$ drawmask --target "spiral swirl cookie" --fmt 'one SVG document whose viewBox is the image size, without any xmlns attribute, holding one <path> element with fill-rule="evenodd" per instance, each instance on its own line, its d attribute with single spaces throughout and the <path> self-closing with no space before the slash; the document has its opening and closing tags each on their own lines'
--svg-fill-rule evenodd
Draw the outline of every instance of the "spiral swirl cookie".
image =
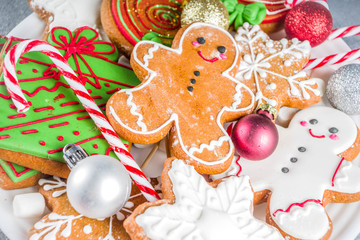
<svg viewBox="0 0 360 240">
<path fill-rule="evenodd" d="M 181 6 L 183 0 L 104 0 L 101 9 L 101 20 L 106 33 L 114 44 L 123 52 L 129 56 L 137 42 L 143 39 L 145 35 L 146 40 L 153 40 L 160 41 L 167 45 L 170 45 L 176 33 L 180 26 Z"/>
<path fill-rule="evenodd" d="M 282 29 L 283 27 L 284 20 L 289 9 L 285 7 L 284 2 L 283 0 L 238 0 L 238 2 L 247 5 L 255 2 L 259 2 L 264 3 L 267 9 L 267 13 L 265 18 L 260 25 L 261 28 L 264 32 L 269 33 L 275 32 Z"/>
</svg>

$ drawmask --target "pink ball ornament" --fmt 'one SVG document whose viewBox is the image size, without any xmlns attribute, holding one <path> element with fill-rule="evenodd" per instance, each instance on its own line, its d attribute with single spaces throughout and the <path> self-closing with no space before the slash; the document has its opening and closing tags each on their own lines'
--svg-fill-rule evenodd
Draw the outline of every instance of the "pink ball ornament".
<svg viewBox="0 0 360 240">
<path fill-rule="evenodd" d="M 249 160 L 262 160 L 266 158 L 272 154 L 276 148 L 278 143 L 278 138 L 279 138 L 277 129 L 275 125 L 272 121 L 273 117 L 268 111 L 261 110 L 256 114 L 252 114 L 242 117 L 235 125 L 232 132 L 231 138 L 235 146 L 236 152 L 242 157 Z"/>
<path fill-rule="evenodd" d="M 319 3 L 315 2 L 307 1 L 299 4 L 293 7 L 288 13 L 285 19 L 285 24 L 284 26 L 286 34 L 289 39 L 296 38 L 302 41 L 307 40 L 309 41 L 311 46 L 314 47 L 320 44 L 326 40 L 330 34 L 333 26 L 333 22 L 331 14 L 327 8 Z"/>
</svg>

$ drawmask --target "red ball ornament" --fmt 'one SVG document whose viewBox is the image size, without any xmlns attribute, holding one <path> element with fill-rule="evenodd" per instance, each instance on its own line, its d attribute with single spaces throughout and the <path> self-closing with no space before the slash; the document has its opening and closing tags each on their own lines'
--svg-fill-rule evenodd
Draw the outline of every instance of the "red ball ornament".
<svg viewBox="0 0 360 240">
<path fill-rule="evenodd" d="M 267 111 L 260 110 L 257 114 L 252 114 L 242 117 L 235 125 L 232 132 L 231 138 L 234 144 L 237 153 L 242 157 L 249 160 L 262 160 L 271 155 L 274 151 L 278 143 L 278 138 L 279 138 L 277 129 L 275 125 L 272 121 L 273 116 Z"/>
<path fill-rule="evenodd" d="M 316 46 L 320 44 L 326 40 L 330 34 L 333 26 L 333 22 L 331 14 L 328 9 L 324 6 L 316 2 L 307 1 L 299 4 L 292 8 L 288 13 L 285 19 L 285 26 L 284 26 L 288 39 L 296 38 L 302 41 L 307 40 L 309 41 L 312 47 Z"/>
</svg>

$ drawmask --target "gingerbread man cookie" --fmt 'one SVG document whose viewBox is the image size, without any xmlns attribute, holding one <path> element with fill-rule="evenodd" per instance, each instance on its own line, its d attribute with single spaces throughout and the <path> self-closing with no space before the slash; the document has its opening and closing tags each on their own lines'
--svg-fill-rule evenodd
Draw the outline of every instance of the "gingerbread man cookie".
<svg viewBox="0 0 360 240">
<path fill-rule="evenodd" d="M 132 239 L 186 240 L 184 239 L 211 240 L 228 239 L 226 240 L 244 239 L 253 240 L 257 239 L 270 240 L 283 239 L 280 233 L 274 228 L 254 218 L 252 214 L 253 194 L 248 177 L 244 176 L 239 177 L 235 176 L 214 182 L 209 183 L 199 174 L 195 170 L 193 166 L 187 165 L 184 161 L 172 158 L 166 160 L 164 171 L 162 175 L 164 199 L 151 203 L 146 203 L 137 207 L 133 213 L 124 223 L 126 229 Z"/>
<path fill-rule="evenodd" d="M 242 60 L 236 78 L 244 83 L 251 88 L 255 95 L 257 105 L 265 102 L 275 107 L 279 110 L 280 106 L 285 106 L 302 109 L 320 101 L 322 93 L 324 92 L 324 83 L 321 79 L 315 78 L 310 78 L 308 74 L 302 70 L 309 60 L 311 47 L 308 41 L 301 42 L 296 39 L 289 40 L 285 39 L 278 41 L 273 41 L 262 31 L 258 25 L 252 26 L 246 23 L 242 27 L 238 28 L 237 33 L 234 37 L 237 43 Z"/>
<path fill-rule="evenodd" d="M 45 197 L 48 207 L 52 212 L 44 217 L 32 227 L 29 233 L 29 240 L 39 240 L 44 239 L 48 240 L 63 239 L 92 239 L 115 240 L 119 240 L 130 239 L 122 225 L 125 218 L 130 215 L 135 207 L 140 204 L 147 201 L 135 186 L 132 189 L 131 195 L 128 201 L 118 214 L 106 219 L 92 219 L 82 216 L 73 209 L 68 200 L 66 192 L 66 182 L 58 177 L 48 179 L 40 179 L 39 183 L 40 187 L 40 193 Z M 156 179 L 153 179 L 152 183 L 155 183 Z"/>
<path fill-rule="evenodd" d="M 170 149 L 173 155 L 179 158 L 188 160 L 200 173 L 219 173 L 225 171 L 230 165 L 234 151 L 234 147 L 223 126 L 224 122 L 235 120 L 252 109 L 254 97 L 250 89 L 244 84 L 233 78 L 238 68 L 239 58 L 235 42 L 229 33 L 215 26 L 203 23 L 195 23 L 179 31 L 174 40 L 171 49 L 160 44 L 148 41 L 142 41 L 135 46 L 131 60 L 131 64 L 135 73 L 143 83 L 132 90 L 123 90 L 118 92 L 111 97 L 107 105 L 107 115 L 114 128 L 123 138 L 135 143 L 148 144 L 160 141 L 170 130 Z"/>
<path fill-rule="evenodd" d="M 292 120 L 288 128 L 277 126 L 279 133 L 279 143 L 277 148 L 271 156 L 261 161 L 250 161 L 242 158 L 234 161 L 228 172 L 219 176 L 211 176 L 215 179 L 230 175 L 248 175 L 254 190 L 257 196 L 255 202 L 261 202 L 267 199 L 267 221 L 278 228 L 289 239 L 328 239 L 331 233 L 332 225 L 324 207 L 331 202 L 351 202 L 360 200 L 360 168 L 351 162 L 360 151 L 359 141 L 360 141 L 358 128 L 349 116 L 335 109 L 320 106 L 308 108 L 297 113 Z"/>
</svg>

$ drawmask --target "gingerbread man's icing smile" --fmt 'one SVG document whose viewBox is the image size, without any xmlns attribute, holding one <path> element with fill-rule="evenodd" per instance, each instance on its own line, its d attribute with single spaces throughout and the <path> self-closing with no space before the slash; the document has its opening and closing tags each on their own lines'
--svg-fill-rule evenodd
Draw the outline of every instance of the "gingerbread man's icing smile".
<svg viewBox="0 0 360 240">
<path fill-rule="evenodd" d="M 110 121 L 118 133 L 125 138 L 135 143 L 147 144 L 159 141 L 170 131 L 170 150 L 176 157 L 189 160 L 199 172 L 208 173 L 225 171 L 231 162 L 234 151 L 233 145 L 223 126 L 224 122 L 234 120 L 251 111 L 254 106 L 254 96 L 251 90 L 244 84 L 234 78 L 240 62 L 239 53 L 234 40 L 229 33 L 212 25 L 201 23 L 196 23 L 180 30 L 174 40 L 172 48 L 164 47 L 163 45 L 147 41 L 140 42 L 134 49 L 131 61 L 132 67 L 143 84 L 130 91 L 123 90 L 115 94 L 109 101 L 107 107 L 107 112 Z"/>
</svg>

